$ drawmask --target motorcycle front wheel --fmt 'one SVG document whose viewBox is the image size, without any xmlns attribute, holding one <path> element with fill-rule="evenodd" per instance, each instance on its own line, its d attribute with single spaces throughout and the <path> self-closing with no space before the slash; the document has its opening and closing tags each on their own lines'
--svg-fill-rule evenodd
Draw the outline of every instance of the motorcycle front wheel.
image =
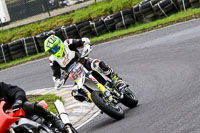
<svg viewBox="0 0 200 133">
<path fill-rule="evenodd" d="M 71 128 L 72 133 L 78 133 L 78 132 L 72 125 Z"/>
<path fill-rule="evenodd" d="M 94 91 L 91 93 L 91 97 L 96 106 L 102 111 L 111 117 L 118 120 L 123 119 L 125 115 L 124 112 L 121 107 L 117 106 L 117 109 L 115 105 L 115 108 L 113 104 L 109 103 L 105 100 L 105 96 L 101 93 L 103 92 L 98 91 Z"/>
</svg>

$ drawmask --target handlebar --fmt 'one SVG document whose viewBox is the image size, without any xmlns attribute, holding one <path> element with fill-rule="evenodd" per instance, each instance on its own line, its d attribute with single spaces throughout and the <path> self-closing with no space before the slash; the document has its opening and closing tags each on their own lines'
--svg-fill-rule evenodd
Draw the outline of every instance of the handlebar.
<svg viewBox="0 0 200 133">
<path fill-rule="evenodd" d="M 20 108 L 15 108 L 17 109 L 7 110 L 6 109 L 5 113 L 8 114 L 12 112 L 14 112 L 20 110 Z"/>
</svg>

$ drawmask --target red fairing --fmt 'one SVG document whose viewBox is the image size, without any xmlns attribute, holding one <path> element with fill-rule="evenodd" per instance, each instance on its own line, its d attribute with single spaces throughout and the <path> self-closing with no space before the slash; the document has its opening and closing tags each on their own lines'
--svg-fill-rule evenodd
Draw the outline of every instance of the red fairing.
<svg viewBox="0 0 200 133">
<path fill-rule="evenodd" d="M 44 109 L 48 109 L 48 107 L 47 103 L 43 100 L 38 102 Z"/>
<path fill-rule="evenodd" d="M 21 109 L 17 111 L 14 113 L 12 112 L 8 114 L 5 114 L 4 110 L 3 109 L 3 108 L 6 103 L 5 101 L 1 101 L 0 104 L 0 120 L 1 118 L 0 123 L 0 133 L 6 133 L 9 129 L 10 126 L 15 122 L 21 118 L 21 116 L 24 116 L 25 114 L 25 112 Z"/>
</svg>

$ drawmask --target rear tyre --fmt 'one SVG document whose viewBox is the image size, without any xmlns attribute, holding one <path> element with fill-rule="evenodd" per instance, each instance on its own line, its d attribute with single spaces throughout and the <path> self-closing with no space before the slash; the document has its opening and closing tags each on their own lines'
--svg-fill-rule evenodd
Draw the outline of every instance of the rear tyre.
<svg viewBox="0 0 200 133">
<path fill-rule="evenodd" d="M 119 120 L 123 118 L 124 118 L 124 112 L 121 107 L 115 108 L 111 104 L 106 102 L 104 95 L 103 96 L 102 92 L 98 91 L 94 91 L 91 93 L 91 97 L 96 106 L 105 113 L 111 117 L 115 119 Z"/>
<path fill-rule="evenodd" d="M 128 88 L 126 88 L 124 93 L 124 97 L 121 101 L 122 104 L 130 108 L 133 108 L 137 106 L 138 104 L 138 100 L 133 92 Z"/>
</svg>

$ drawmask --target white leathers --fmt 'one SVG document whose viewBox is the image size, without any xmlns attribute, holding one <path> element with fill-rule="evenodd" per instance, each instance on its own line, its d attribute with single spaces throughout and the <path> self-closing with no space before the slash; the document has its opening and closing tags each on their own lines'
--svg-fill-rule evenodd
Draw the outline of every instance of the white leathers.
<svg viewBox="0 0 200 133">
<path fill-rule="evenodd" d="M 52 54 L 49 58 L 50 62 L 49 61 L 50 66 L 53 66 L 53 63 L 56 62 L 61 66 L 59 67 L 65 68 L 75 57 L 75 51 L 69 49 L 69 45 L 73 45 L 73 39 L 68 39 L 68 40 L 63 42 L 64 46 L 64 53 L 62 58 L 57 58 L 53 55 Z M 89 39 L 87 38 L 82 38 L 81 40 L 83 43 L 83 48 L 82 55 L 80 56 L 84 57 L 88 55 L 91 51 L 92 50 L 90 44 L 91 44 Z M 53 76 L 53 80 L 55 84 L 55 89 L 61 89 L 64 83 L 64 80 L 57 79 L 54 77 Z"/>
<path fill-rule="evenodd" d="M 75 57 L 75 51 L 70 50 L 68 46 L 69 44 L 68 45 L 67 41 L 64 41 L 63 45 L 64 43 L 64 56 L 61 58 L 57 58 L 53 55 L 52 54 L 49 58 L 50 61 L 51 59 L 50 66 L 52 66 L 54 61 L 56 61 L 61 67 L 65 68 L 70 61 Z M 72 41 L 72 39 L 69 40 L 71 41 L 70 44 Z"/>
<path fill-rule="evenodd" d="M 62 55 L 65 55 L 61 58 L 56 58 L 55 56 L 51 55 L 49 58 L 50 61 L 51 59 L 50 66 L 52 66 L 54 61 L 56 61 L 60 66 L 64 68 L 65 67 L 66 67 L 69 62 L 75 57 L 75 51 L 70 50 L 68 46 L 69 45 L 66 40 L 65 42 L 64 40 L 64 54 Z M 54 84 L 55 84 L 54 88 L 58 90 L 61 89 L 64 83 L 64 79 L 60 80 L 62 79 L 56 79 L 54 76 L 53 78 Z M 72 43 L 72 39 L 70 39 L 69 42 Z"/>
</svg>

